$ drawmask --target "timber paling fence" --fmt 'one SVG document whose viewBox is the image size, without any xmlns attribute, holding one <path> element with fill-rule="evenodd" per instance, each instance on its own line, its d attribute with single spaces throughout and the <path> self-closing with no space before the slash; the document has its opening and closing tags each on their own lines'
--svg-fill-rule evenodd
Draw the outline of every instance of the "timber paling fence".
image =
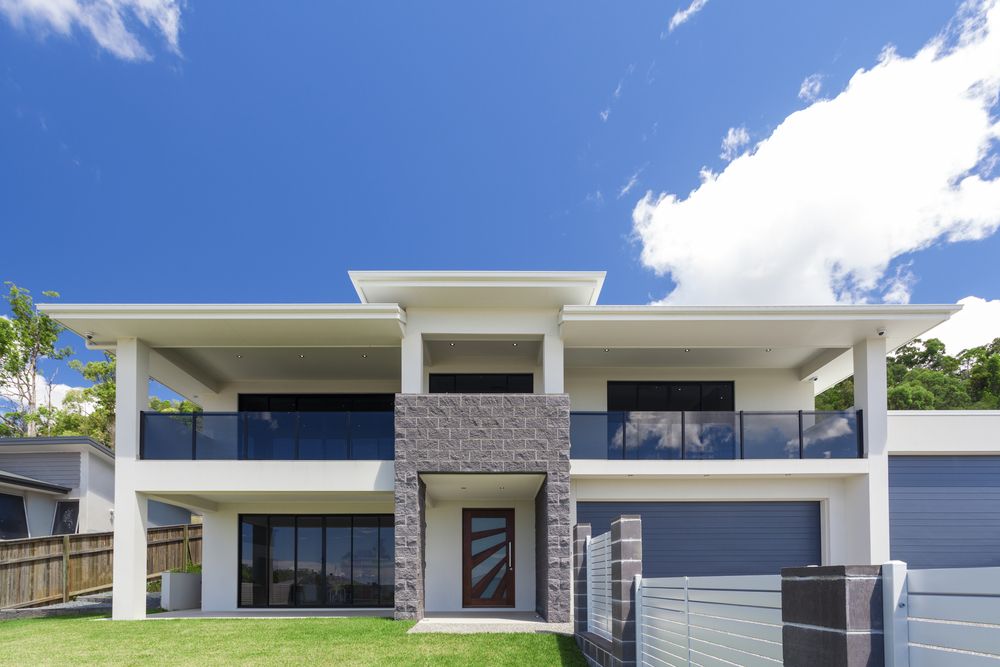
<svg viewBox="0 0 1000 667">
<path fill-rule="evenodd" d="M 113 569 L 113 532 L 104 532 L 32 538 L 0 542 L 0 609 L 27 607 L 48 603 L 69 601 L 73 596 L 111 589 Z M 188 561 L 200 565 L 202 552 L 202 525 L 193 524 L 152 528 L 147 530 L 147 579 L 155 579 L 164 571 L 185 567 Z"/>
</svg>

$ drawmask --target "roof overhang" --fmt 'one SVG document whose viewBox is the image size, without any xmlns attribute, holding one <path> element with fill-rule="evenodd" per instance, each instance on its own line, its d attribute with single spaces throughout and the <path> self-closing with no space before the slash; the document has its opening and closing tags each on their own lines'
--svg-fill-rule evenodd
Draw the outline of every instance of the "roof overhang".
<svg viewBox="0 0 1000 667">
<path fill-rule="evenodd" d="M 42 436 L 38 437 L 6 437 L 0 438 L 0 454 L 7 453 L 42 453 L 65 452 L 83 452 L 88 451 L 99 455 L 113 465 L 115 460 L 113 450 L 102 444 L 88 437 L 82 436 Z"/>
<path fill-rule="evenodd" d="M 0 470 L 0 488 L 24 491 L 30 491 L 56 495 L 64 495 L 70 492 L 71 488 Z"/>
<path fill-rule="evenodd" d="M 406 319 L 404 311 L 396 304 L 367 303 L 363 304 L 262 304 L 252 305 L 230 304 L 39 304 L 38 309 L 97 346 L 114 344 L 120 338 L 138 338 L 155 348 L 216 347 L 266 347 L 399 345 Z"/>
<path fill-rule="evenodd" d="M 959 304 L 942 305 L 745 306 L 566 306 L 561 312 L 560 327 L 569 360 L 572 350 L 689 349 L 694 360 L 702 350 L 724 348 L 733 350 L 774 351 L 774 356 L 759 356 L 762 367 L 768 367 L 770 359 L 793 358 L 802 379 L 816 378 L 817 391 L 821 391 L 853 373 L 852 347 L 865 339 L 884 335 L 888 350 L 894 350 L 943 322 L 962 308 Z M 803 357 L 809 347 L 813 352 Z"/>
<path fill-rule="evenodd" d="M 379 302 L 399 303 L 402 307 L 439 308 L 468 307 L 473 308 L 560 308 L 566 305 L 580 305 L 591 306 L 596 304 L 605 278 L 605 272 L 544 271 L 540 272 L 518 271 L 350 271 L 349 275 L 362 303 Z"/>
</svg>

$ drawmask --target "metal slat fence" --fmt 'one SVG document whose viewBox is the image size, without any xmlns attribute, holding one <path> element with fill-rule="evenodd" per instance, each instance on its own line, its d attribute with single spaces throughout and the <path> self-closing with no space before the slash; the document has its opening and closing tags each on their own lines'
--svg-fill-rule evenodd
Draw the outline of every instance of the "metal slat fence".
<svg viewBox="0 0 1000 667">
<path fill-rule="evenodd" d="M 772 667 L 782 664 L 781 576 L 776 575 L 755 576 L 684 577 L 662 578 L 637 578 L 636 593 L 636 648 L 638 665 L 648 667 L 686 667 L 690 665 L 708 666 L 737 664 L 749 667 Z"/>
</svg>

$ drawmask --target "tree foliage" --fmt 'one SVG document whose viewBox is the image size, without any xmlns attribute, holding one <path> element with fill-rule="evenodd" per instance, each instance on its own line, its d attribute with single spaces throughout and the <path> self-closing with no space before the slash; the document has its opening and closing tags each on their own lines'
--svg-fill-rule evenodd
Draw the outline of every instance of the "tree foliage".
<svg viewBox="0 0 1000 667">
<path fill-rule="evenodd" d="M 40 363 L 43 359 L 61 360 L 73 353 L 70 347 L 56 348 L 58 337 L 64 328 L 45 314 L 37 312 L 30 292 L 10 282 L 5 282 L 9 292 L 3 297 L 7 302 L 12 317 L 0 317 L 0 396 L 10 409 L 0 416 L 4 435 L 33 436 L 38 434 L 52 408 L 49 395 L 40 396 L 39 391 L 51 384 L 52 378 L 40 378 Z M 58 292 L 44 291 L 43 295 L 50 298 L 59 298 Z"/>
<path fill-rule="evenodd" d="M 887 359 L 888 409 L 904 410 L 1000 409 L 1000 338 L 996 338 L 990 344 L 969 349 L 954 356 L 948 355 L 944 344 L 938 339 L 916 340 L 900 348 Z M 847 409 L 854 404 L 852 377 L 816 396 L 816 407 L 820 410 L 834 410 Z"/>
</svg>

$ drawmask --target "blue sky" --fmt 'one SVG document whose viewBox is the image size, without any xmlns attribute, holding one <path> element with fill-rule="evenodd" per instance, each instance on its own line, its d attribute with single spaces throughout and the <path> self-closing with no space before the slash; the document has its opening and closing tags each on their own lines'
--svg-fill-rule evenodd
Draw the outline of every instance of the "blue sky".
<svg viewBox="0 0 1000 667">
<path fill-rule="evenodd" d="M 890 43 L 900 58 L 910 58 L 961 14 L 956 1 L 696 2 L 686 20 L 670 30 L 671 18 L 690 2 L 372 3 L 159 2 L 160 15 L 138 16 L 130 0 L 113 0 L 125 23 L 94 33 L 85 0 L 74 0 L 77 14 L 34 15 L 21 0 L 12 0 L 0 12 L 0 228 L 4 240 L 0 276 L 33 290 L 56 289 L 67 302 L 354 302 L 347 269 L 607 269 L 603 303 L 642 303 L 665 298 L 699 300 L 697 273 L 683 272 L 693 259 L 712 264 L 713 238 L 687 238 L 687 256 L 644 256 L 643 250 L 672 242 L 669 220 L 637 235 L 636 207 L 649 190 L 649 213 L 700 226 L 695 204 L 656 207 L 657 196 L 670 192 L 683 200 L 703 182 L 703 168 L 724 179 L 729 165 L 720 145 L 730 128 L 747 133 L 735 156 L 769 138 L 793 113 L 840 93 L 858 69 L 872 69 Z M 837 299 L 881 301 L 903 275 L 905 301 L 953 302 L 966 296 L 1000 299 L 1000 236 L 988 211 L 978 223 L 978 241 L 946 242 L 953 229 L 915 236 L 907 244 L 880 249 L 861 263 Z M 719 255 L 721 281 L 729 285 L 761 265 L 774 282 L 798 282 L 793 270 L 768 265 L 768 248 L 748 245 L 746 269 Z M 740 233 L 753 232 L 778 248 L 789 235 L 767 221 L 781 216 L 747 205 L 752 215 L 719 216 Z M 982 182 L 995 184 L 995 165 L 977 165 Z M 814 74 L 821 90 L 800 96 L 801 84 Z M 807 212 L 830 204 L 814 197 L 796 204 Z M 809 239 L 795 237 L 783 251 L 794 255 Z"/>
</svg>

